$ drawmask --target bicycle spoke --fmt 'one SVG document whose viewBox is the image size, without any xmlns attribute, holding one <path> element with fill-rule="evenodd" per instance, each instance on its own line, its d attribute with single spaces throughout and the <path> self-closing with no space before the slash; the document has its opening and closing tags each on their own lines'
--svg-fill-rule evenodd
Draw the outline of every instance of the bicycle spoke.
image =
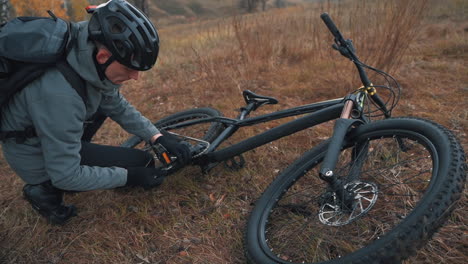
<svg viewBox="0 0 468 264">
<path fill-rule="evenodd" d="M 337 204 L 326 203 L 322 215 L 325 222 L 348 223 L 343 226 L 333 228 L 323 224 L 318 219 L 320 200 L 326 189 L 327 184 L 318 179 L 318 166 L 308 172 L 286 193 L 282 197 L 278 204 L 274 209 L 267 228 L 269 240 L 268 245 L 276 251 L 281 258 L 308 261 L 312 259 L 331 259 L 348 253 L 368 244 L 382 236 L 408 214 L 412 210 L 428 184 L 431 174 L 431 169 L 418 167 L 430 160 L 430 155 L 421 156 L 418 152 L 425 149 L 416 149 L 417 145 L 411 145 L 411 150 L 405 152 L 401 151 L 395 139 L 391 138 L 386 140 L 378 140 L 376 144 L 369 144 L 368 149 L 353 154 L 352 150 L 343 152 L 339 159 L 335 173 L 338 177 L 345 179 L 351 171 L 359 172 L 358 179 L 363 182 L 372 182 L 378 185 L 378 191 L 381 201 L 372 209 L 368 213 L 369 204 L 376 201 L 371 198 L 375 191 L 356 185 L 353 190 L 356 194 L 355 203 L 349 214 L 345 214 Z M 361 220 L 353 220 L 358 216 L 365 215 Z M 308 250 L 315 252 L 308 256 Z"/>
</svg>

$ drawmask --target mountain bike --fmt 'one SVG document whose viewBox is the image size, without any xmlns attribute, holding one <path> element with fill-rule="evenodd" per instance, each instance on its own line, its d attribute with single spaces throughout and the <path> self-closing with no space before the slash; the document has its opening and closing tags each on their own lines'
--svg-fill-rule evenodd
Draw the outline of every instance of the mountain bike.
<svg viewBox="0 0 468 264">
<path fill-rule="evenodd" d="M 425 119 L 410 117 L 391 118 L 391 114 L 398 102 L 400 91 L 399 83 L 388 74 L 365 64 L 358 59 L 352 41 L 344 38 L 328 14 L 324 13 L 321 18 L 334 36 L 334 43 L 332 47 L 355 64 L 363 86 L 342 98 L 299 106 L 249 118 L 250 113 L 265 105 L 278 103 L 277 99 L 246 90 L 242 93 L 246 103 L 236 118 L 223 117 L 219 111 L 211 108 L 190 109 L 159 120 L 155 125 L 177 136 L 192 148 L 193 162 L 206 172 L 223 161 L 231 168 L 242 168 L 245 163 L 242 153 L 311 127 L 334 120 L 332 136 L 305 153 L 279 174 L 256 202 L 247 222 L 244 245 L 246 258 L 251 263 L 399 263 L 413 254 L 418 248 L 422 247 L 444 222 L 452 211 L 463 190 L 467 168 L 463 149 L 452 132 L 440 125 Z M 221 143 L 241 128 L 278 119 L 302 115 L 302 116 L 232 145 L 220 148 Z M 179 169 L 171 157 L 162 158 L 165 152 L 157 147 L 146 144 L 138 137 L 131 137 L 121 146 L 136 147 L 155 152 L 169 174 Z M 382 84 L 373 84 L 369 79 L 367 70 L 382 79 Z M 387 91 L 387 99 L 380 96 L 381 91 Z"/>
</svg>

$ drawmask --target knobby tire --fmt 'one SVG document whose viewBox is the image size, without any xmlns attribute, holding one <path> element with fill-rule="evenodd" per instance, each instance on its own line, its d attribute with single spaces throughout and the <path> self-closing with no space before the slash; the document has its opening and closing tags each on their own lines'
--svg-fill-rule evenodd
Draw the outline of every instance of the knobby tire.
<svg viewBox="0 0 468 264">
<path fill-rule="evenodd" d="M 376 186 L 378 197 L 369 211 L 347 224 L 335 226 L 320 221 L 318 215 L 323 205 L 335 201 L 323 181 L 318 178 L 318 171 L 328 146 L 327 141 L 310 150 L 288 167 L 275 179 L 258 200 L 249 218 L 245 235 L 244 248 L 248 262 L 257 264 L 272 263 L 325 263 L 329 264 L 372 263 L 399 263 L 410 256 L 428 240 L 443 223 L 454 209 L 454 205 L 461 195 L 466 177 L 466 163 L 463 149 L 453 134 L 442 126 L 426 120 L 414 118 L 395 118 L 375 122 L 358 127 L 347 136 L 346 145 L 340 155 L 335 174 L 344 181 L 350 177 L 352 169 L 359 168 L 358 180 Z M 332 212 L 331 223 L 337 223 L 349 216 Z"/>
</svg>

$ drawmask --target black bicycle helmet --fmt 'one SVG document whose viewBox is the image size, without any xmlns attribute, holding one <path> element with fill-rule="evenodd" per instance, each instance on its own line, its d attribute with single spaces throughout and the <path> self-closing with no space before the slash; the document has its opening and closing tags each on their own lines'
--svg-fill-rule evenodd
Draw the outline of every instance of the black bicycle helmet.
<svg viewBox="0 0 468 264">
<path fill-rule="evenodd" d="M 102 44 L 112 53 L 112 57 L 105 64 L 107 66 L 114 60 L 132 69 L 142 71 L 149 70 L 156 62 L 159 50 L 159 39 L 157 31 L 152 23 L 145 14 L 124 0 L 111 0 L 106 3 L 99 6 L 93 10 L 91 20 L 90 18 L 88 29 L 90 39 L 97 41 Z"/>
</svg>

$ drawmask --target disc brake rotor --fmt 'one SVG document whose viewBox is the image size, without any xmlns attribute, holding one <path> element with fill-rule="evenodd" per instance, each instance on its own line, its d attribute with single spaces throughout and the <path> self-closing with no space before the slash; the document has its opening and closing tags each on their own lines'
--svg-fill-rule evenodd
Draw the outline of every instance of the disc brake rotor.
<svg viewBox="0 0 468 264">
<path fill-rule="evenodd" d="M 343 208 L 342 201 L 337 197 L 336 193 L 332 193 L 327 200 L 321 205 L 318 216 L 320 221 L 325 225 L 336 226 L 342 226 L 350 223 L 366 214 L 373 206 L 377 200 L 378 196 L 378 189 L 377 185 L 373 183 L 356 181 L 356 182 L 347 183 L 344 187 L 347 191 L 351 193 L 353 197 L 352 208 L 345 210 Z"/>
</svg>

